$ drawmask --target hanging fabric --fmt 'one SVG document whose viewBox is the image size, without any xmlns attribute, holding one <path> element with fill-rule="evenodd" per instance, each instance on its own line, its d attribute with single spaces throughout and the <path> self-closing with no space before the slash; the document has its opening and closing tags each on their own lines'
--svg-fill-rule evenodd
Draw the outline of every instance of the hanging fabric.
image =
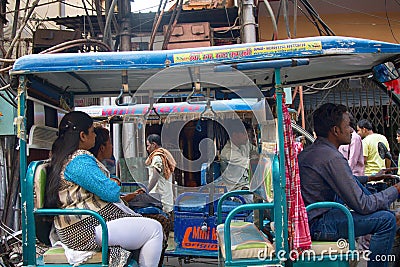
<svg viewBox="0 0 400 267">
<path fill-rule="evenodd" d="M 288 223 L 289 245 L 291 250 L 303 251 L 311 248 L 311 238 L 308 223 L 308 218 L 305 206 L 301 195 L 300 186 L 300 180 L 298 162 L 297 156 L 294 149 L 294 141 L 291 124 L 291 119 L 287 108 L 285 104 L 282 104 L 284 119 L 284 138 L 286 182 L 286 189 L 288 208 Z"/>
</svg>

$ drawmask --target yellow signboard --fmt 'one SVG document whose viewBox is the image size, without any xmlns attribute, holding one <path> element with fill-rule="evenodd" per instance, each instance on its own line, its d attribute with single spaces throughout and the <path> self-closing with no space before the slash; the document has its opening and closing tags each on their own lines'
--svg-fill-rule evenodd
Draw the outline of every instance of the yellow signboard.
<svg viewBox="0 0 400 267">
<path fill-rule="evenodd" d="M 285 52 L 313 51 L 322 50 L 322 46 L 321 41 L 312 41 L 310 42 L 302 42 L 287 44 L 263 45 L 251 47 L 236 48 L 230 49 L 225 49 L 196 52 L 177 54 L 174 55 L 174 63 L 191 62 L 218 59 L 232 59 L 250 56 L 254 56 L 266 54 L 273 54 Z"/>
</svg>

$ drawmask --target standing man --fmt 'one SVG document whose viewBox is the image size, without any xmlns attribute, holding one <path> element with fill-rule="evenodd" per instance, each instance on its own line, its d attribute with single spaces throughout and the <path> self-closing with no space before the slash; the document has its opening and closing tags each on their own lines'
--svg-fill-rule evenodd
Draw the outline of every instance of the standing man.
<svg viewBox="0 0 400 267">
<path fill-rule="evenodd" d="M 357 132 L 362 138 L 364 160 L 365 166 L 365 172 L 364 170 L 365 175 L 372 175 L 377 173 L 381 170 L 386 168 L 390 168 L 391 161 L 387 159 L 383 159 L 379 156 L 378 149 L 378 143 L 382 142 L 387 148 L 390 152 L 389 144 L 385 136 L 373 132 L 371 122 L 365 119 L 363 119 L 358 122 L 357 127 Z"/>
<path fill-rule="evenodd" d="M 353 175 L 358 176 L 364 176 L 364 162 L 363 149 L 362 140 L 360 136 L 355 132 L 356 124 L 354 117 L 349 113 L 350 123 L 350 125 L 353 131 L 351 135 L 351 143 L 347 145 L 343 145 L 339 146 L 339 152 L 341 152 L 343 156 L 347 159 L 350 167 L 353 173 Z"/>
<path fill-rule="evenodd" d="M 149 184 L 148 189 L 150 193 L 156 193 L 160 195 L 163 206 L 163 211 L 167 213 L 172 217 L 173 205 L 173 186 L 172 182 L 173 180 L 172 175 L 175 169 L 176 163 L 173 157 L 169 151 L 161 147 L 161 137 L 156 134 L 152 134 L 147 137 L 146 144 L 149 155 L 145 162 L 145 163 L 149 168 Z"/>
<path fill-rule="evenodd" d="M 313 114 L 314 130 L 317 136 L 316 141 L 299 154 L 299 164 L 302 196 L 306 206 L 313 203 L 327 201 L 334 202 L 337 196 L 350 208 L 353 217 L 355 237 L 372 234 L 369 249 L 371 253 L 369 257 L 368 267 L 379 266 L 388 267 L 388 262 L 379 261 L 382 257 L 390 254 L 393 244 L 396 231 L 396 220 L 394 214 L 388 210 L 390 203 L 396 200 L 400 192 L 400 182 L 378 193 L 371 194 L 357 181 L 379 180 L 391 176 L 385 175 L 365 176 L 355 179 L 347 161 L 338 150 L 338 146 L 351 143 L 351 129 L 349 115 L 345 106 L 328 103 L 319 107 Z M 322 240 L 335 241 L 340 238 L 348 238 L 347 220 L 345 215 L 338 209 L 321 208 L 308 211 L 310 231 L 313 240 Z"/>
</svg>

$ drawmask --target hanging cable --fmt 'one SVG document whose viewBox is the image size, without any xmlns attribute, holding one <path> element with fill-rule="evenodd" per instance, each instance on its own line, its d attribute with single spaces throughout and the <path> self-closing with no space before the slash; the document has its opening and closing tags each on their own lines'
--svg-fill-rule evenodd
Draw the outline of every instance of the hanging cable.
<svg viewBox="0 0 400 267">
<path fill-rule="evenodd" d="M 276 22 L 274 13 L 272 9 L 268 0 L 265 0 L 264 3 L 271 18 L 271 20 L 273 27 L 273 36 L 272 40 L 277 40 L 278 38 L 278 31 L 277 24 Z"/>
<path fill-rule="evenodd" d="M 95 2 L 96 14 L 100 30 L 100 31 L 103 35 L 104 37 L 104 26 L 102 16 L 102 10 L 100 0 L 95 0 Z"/>
<path fill-rule="evenodd" d="M 387 7 L 387 0 L 385 0 L 385 11 L 386 17 L 390 31 L 394 39 L 398 44 L 399 42 L 395 36 L 391 25 L 390 20 L 388 16 Z"/>
<path fill-rule="evenodd" d="M 174 20 L 175 15 L 176 15 L 178 4 L 180 0 L 176 0 L 176 2 L 170 18 L 165 35 L 167 35 L 171 28 Z M 164 47 L 165 43 L 166 43 L 166 39 L 164 35 L 164 39 L 162 47 Z"/>
<path fill-rule="evenodd" d="M 15 45 L 18 40 L 20 39 L 22 32 L 26 25 L 34 10 L 38 4 L 39 2 L 39 0 L 35 0 L 32 4 L 32 5 L 29 9 L 26 16 L 25 16 L 20 28 L 18 30 L 16 33 L 16 35 L 13 39 L 7 52 L 4 58 L 10 58 L 10 55 L 11 57 Z"/>
<path fill-rule="evenodd" d="M 334 81 L 330 81 L 326 82 L 323 86 L 319 87 L 318 88 L 315 84 L 311 85 L 305 85 L 303 89 L 303 94 L 308 94 L 306 95 L 315 94 L 324 91 L 328 90 L 328 92 L 333 88 L 340 84 L 340 82 L 343 80 L 341 79 Z"/>
<path fill-rule="evenodd" d="M 105 43 L 111 47 L 112 45 L 112 41 L 111 26 L 111 22 L 113 15 L 115 6 L 117 2 L 117 0 L 113 0 L 108 11 L 106 18 L 106 23 L 104 28 L 104 32 L 103 41 Z"/>
<path fill-rule="evenodd" d="M 282 1 L 279 1 L 279 4 L 277 14 L 275 20 L 277 24 L 279 21 L 280 16 L 280 12 L 282 5 Z M 277 40 L 275 39 L 274 38 L 274 33 L 271 39 L 272 40 Z"/>
<path fill-rule="evenodd" d="M 285 24 L 286 28 L 287 36 L 290 40 L 291 39 L 290 26 L 289 22 L 288 9 L 288 1 L 286 0 L 281 0 L 283 3 L 283 12 Z"/>
<path fill-rule="evenodd" d="M 154 29 L 158 19 L 159 13 L 160 15 L 161 10 L 164 10 L 164 8 L 160 8 L 163 6 L 163 1 L 165 0 L 160 0 L 157 11 L 154 18 L 152 26 L 152 30 Z M 166 4 L 166 1 L 165 2 Z"/>
<path fill-rule="evenodd" d="M 76 40 L 68 41 L 54 46 L 40 52 L 39 54 L 41 54 L 56 53 L 69 48 L 77 46 L 80 46 L 84 44 L 94 44 L 99 47 L 108 52 L 112 50 L 111 49 L 108 45 L 101 41 L 93 39 L 78 39 Z"/>
<path fill-rule="evenodd" d="M 91 21 L 89 13 L 85 3 L 85 0 L 82 0 L 82 3 L 84 7 L 86 15 L 88 19 L 90 29 L 90 33 L 92 38 L 95 36 L 92 22 Z"/>
<path fill-rule="evenodd" d="M 151 35 L 149 43 L 149 50 L 153 50 L 153 46 L 155 38 L 158 28 L 160 24 L 165 11 L 166 5 L 168 1 L 169 0 L 164 0 L 164 2 L 162 8 L 161 7 L 162 3 L 162 0 L 160 2 L 159 8 L 156 14 L 154 19 L 153 24 Z M 161 13 L 160 10 L 160 8 L 161 10 Z M 158 13 L 160 12 L 160 14 Z"/>
<path fill-rule="evenodd" d="M 232 30 L 233 27 L 231 27 L 230 22 L 229 16 L 227 10 L 226 5 L 224 5 L 224 8 L 228 24 L 229 29 L 230 27 L 230 31 L 231 35 L 233 41 L 234 40 L 234 36 Z M 235 25 L 236 20 L 236 18 L 234 23 Z"/>
<path fill-rule="evenodd" d="M 293 10 L 293 37 L 295 38 L 297 35 L 297 14 L 298 2 L 297 0 L 293 0 L 293 5 L 294 3 Z"/>
<path fill-rule="evenodd" d="M 7 99 L 6 95 L 0 93 L 0 97 L 9 104 L 14 107 L 17 108 L 17 104 L 12 98 L 6 89 L 10 87 L 10 85 L 7 85 L 5 86 L 1 88 L 0 87 L 0 91 L 2 91 L 6 92 L 6 93 L 8 97 Z"/>
<path fill-rule="evenodd" d="M 163 46 L 162 48 L 164 51 L 167 47 L 172 32 L 176 25 L 182 9 L 182 6 L 183 0 L 177 0 L 177 4 L 176 9 L 173 10 L 176 11 L 176 14 L 174 18 L 173 19 L 173 23 L 168 25 L 168 29 L 164 38 Z M 172 15 L 171 18 L 172 20 Z"/>
<path fill-rule="evenodd" d="M 310 18 L 317 29 L 319 33 L 320 36 L 323 36 L 322 31 L 315 17 L 310 9 L 306 3 L 302 0 L 299 1 L 301 1 L 303 5 L 306 9 L 310 17 Z"/>
<path fill-rule="evenodd" d="M 325 31 L 326 35 L 335 35 L 335 34 L 328 26 L 320 17 L 319 15 L 313 7 L 309 2 L 308 0 L 300 0 L 310 13 L 314 19 L 316 19 L 319 24 L 321 24 L 321 25 Z M 319 30 L 320 30 L 318 23 L 317 26 Z"/>
<path fill-rule="evenodd" d="M 16 0 L 15 2 L 14 15 L 12 28 L 11 39 L 13 39 L 15 37 L 18 23 L 19 16 L 20 0 Z"/>
</svg>

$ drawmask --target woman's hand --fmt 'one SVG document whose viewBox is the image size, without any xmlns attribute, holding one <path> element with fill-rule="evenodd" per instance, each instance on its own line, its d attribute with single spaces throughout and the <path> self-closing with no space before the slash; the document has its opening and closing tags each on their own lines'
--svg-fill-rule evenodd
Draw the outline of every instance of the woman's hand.
<svg viewBox="0 0 400 267">
<path fill-rule="evenodd" d="M 145 193 L 144 189 L 140 188 L 133 192 L 125 195 L 121 197 L 124 201 L 128 202 L 135 198 L 137 195 Z"/>
</svg>

